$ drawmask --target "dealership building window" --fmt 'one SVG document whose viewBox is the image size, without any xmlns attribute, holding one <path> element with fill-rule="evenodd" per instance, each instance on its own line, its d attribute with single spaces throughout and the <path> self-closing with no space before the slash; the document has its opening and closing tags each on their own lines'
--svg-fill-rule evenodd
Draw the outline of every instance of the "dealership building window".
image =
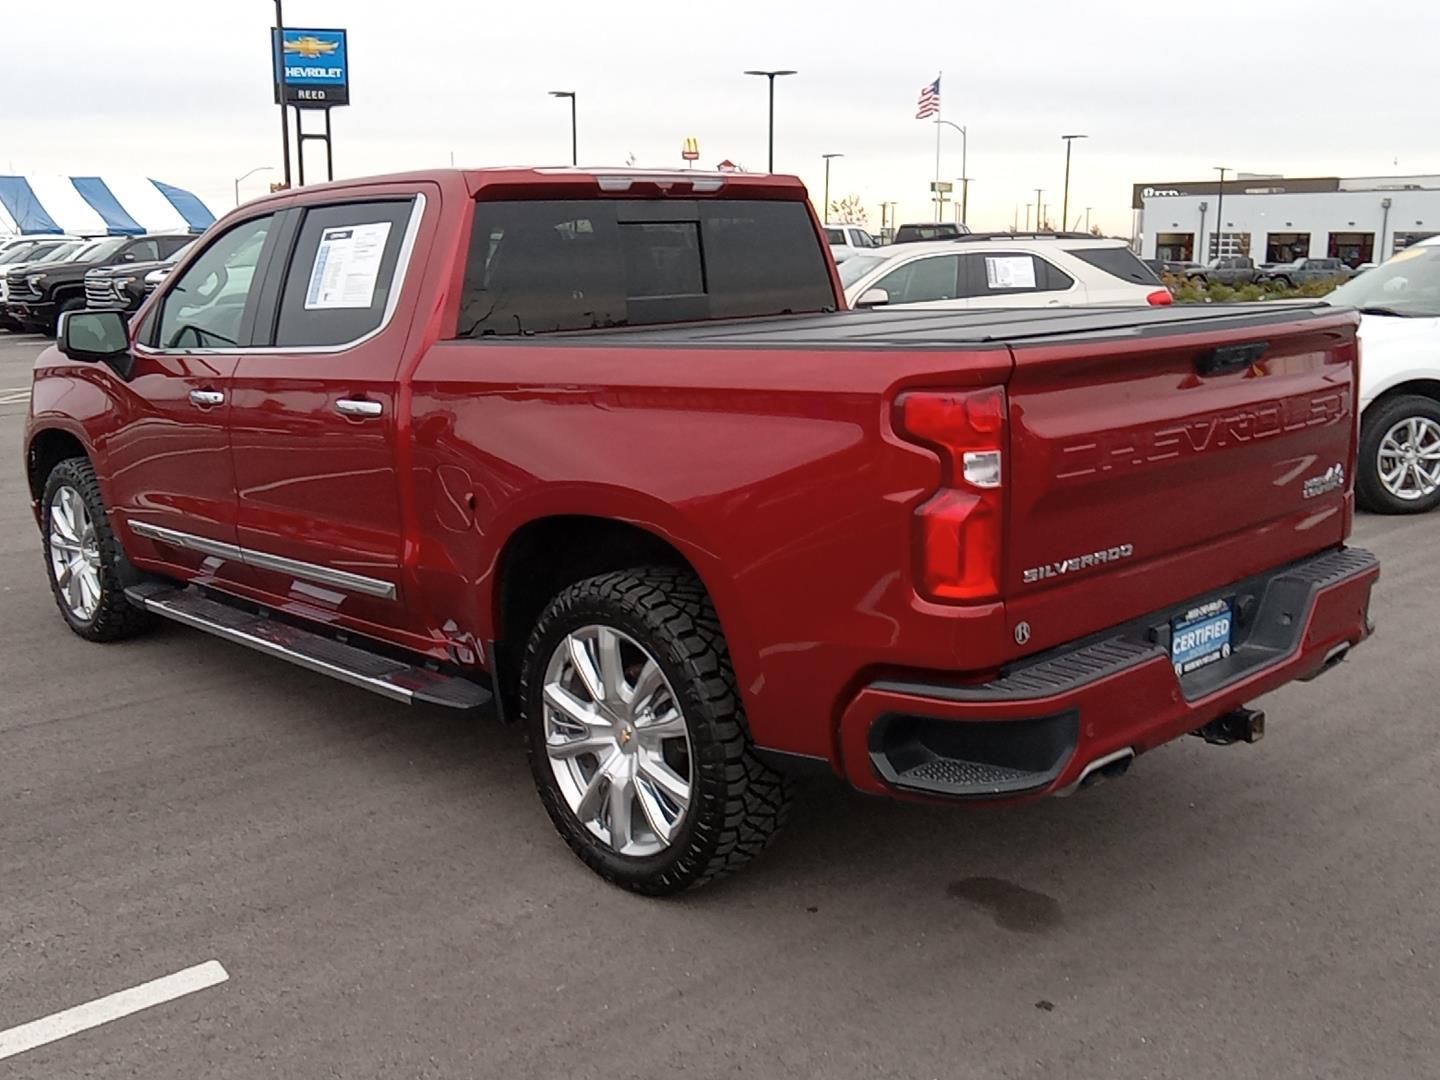
<svg viewBox="0 0 1440 1080">
<path fill-rule="evenodd" d="M 1273 263 L 1288 263 L 1310 256 L 1311 235 L 1308 233 L 1286 232 L 1269 233 L 1266 239 L 1265 261 Z"/>
</svg>

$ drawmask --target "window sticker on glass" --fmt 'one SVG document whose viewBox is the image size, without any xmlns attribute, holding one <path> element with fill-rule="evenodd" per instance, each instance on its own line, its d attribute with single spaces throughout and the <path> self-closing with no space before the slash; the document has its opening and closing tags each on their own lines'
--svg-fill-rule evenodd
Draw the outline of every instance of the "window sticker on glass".
<svg viewBox="0 0 1440 1080">
<path fill-rule="evenodd" d="M 1030 256 L 1015 256 L 986 257 L 987 286 L 992 289 L 1034 289 L 1036 285 L 1034 262 Z"/>
<path fill-rule="evenodd" d="M 381 263 L 391 225 L 390 221 L 324 229 L 321 235 L 306 294 L 305 305 L 306 310 L 324 309 L 367 308 L 372 305 Z"/>
</svg>

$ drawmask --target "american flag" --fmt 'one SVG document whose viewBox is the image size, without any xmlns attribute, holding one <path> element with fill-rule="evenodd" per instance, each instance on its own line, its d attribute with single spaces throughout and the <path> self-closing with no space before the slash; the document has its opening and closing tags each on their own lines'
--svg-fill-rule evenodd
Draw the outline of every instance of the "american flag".
<svg viewBox="0 0 1440 1080">
<path fill-rule="evenodd" d="M 938 77 L 934 82 L 922 88 L 919 97 L 916 118 L 920 120 L 940 113 L 940 78 Z"/>
</svg>

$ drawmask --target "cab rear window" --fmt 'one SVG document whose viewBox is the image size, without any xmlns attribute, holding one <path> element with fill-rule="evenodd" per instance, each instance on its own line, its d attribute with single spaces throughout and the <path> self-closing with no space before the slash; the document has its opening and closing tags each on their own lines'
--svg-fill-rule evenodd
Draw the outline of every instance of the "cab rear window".
<svg viewBox="0 0 1440 1080">
<path fill-rule="evenodd" d="M 476 207 L 457 333 L 459 337 L 510 336 L 633 325 L 827 310 L 836 306 L 828 266 L 805 203 L 735 200 L 596 200 L 481 201 Z"/>
</svg>

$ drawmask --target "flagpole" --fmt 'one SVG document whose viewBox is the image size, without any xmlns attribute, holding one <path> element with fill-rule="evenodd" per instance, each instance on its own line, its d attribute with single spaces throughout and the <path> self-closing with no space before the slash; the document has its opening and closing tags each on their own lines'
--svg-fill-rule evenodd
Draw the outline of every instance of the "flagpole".
<svg viewBox="0 0 1440 1080">
<path fill-rule="evenodd" d="M 943 69 L 937 76 L 936 84 L 937 88 L 936 155 L 934 200 L 936 208 L 935 213 L 935 220 L 939 224 L 943 205 L 940 199 L 940 191 L 938 186 L 941 174 L 941 130 L 943 125 L 940 121 L 943 117 L 943 89 L 940 85 L 943 74 Z"/>
</svg>

